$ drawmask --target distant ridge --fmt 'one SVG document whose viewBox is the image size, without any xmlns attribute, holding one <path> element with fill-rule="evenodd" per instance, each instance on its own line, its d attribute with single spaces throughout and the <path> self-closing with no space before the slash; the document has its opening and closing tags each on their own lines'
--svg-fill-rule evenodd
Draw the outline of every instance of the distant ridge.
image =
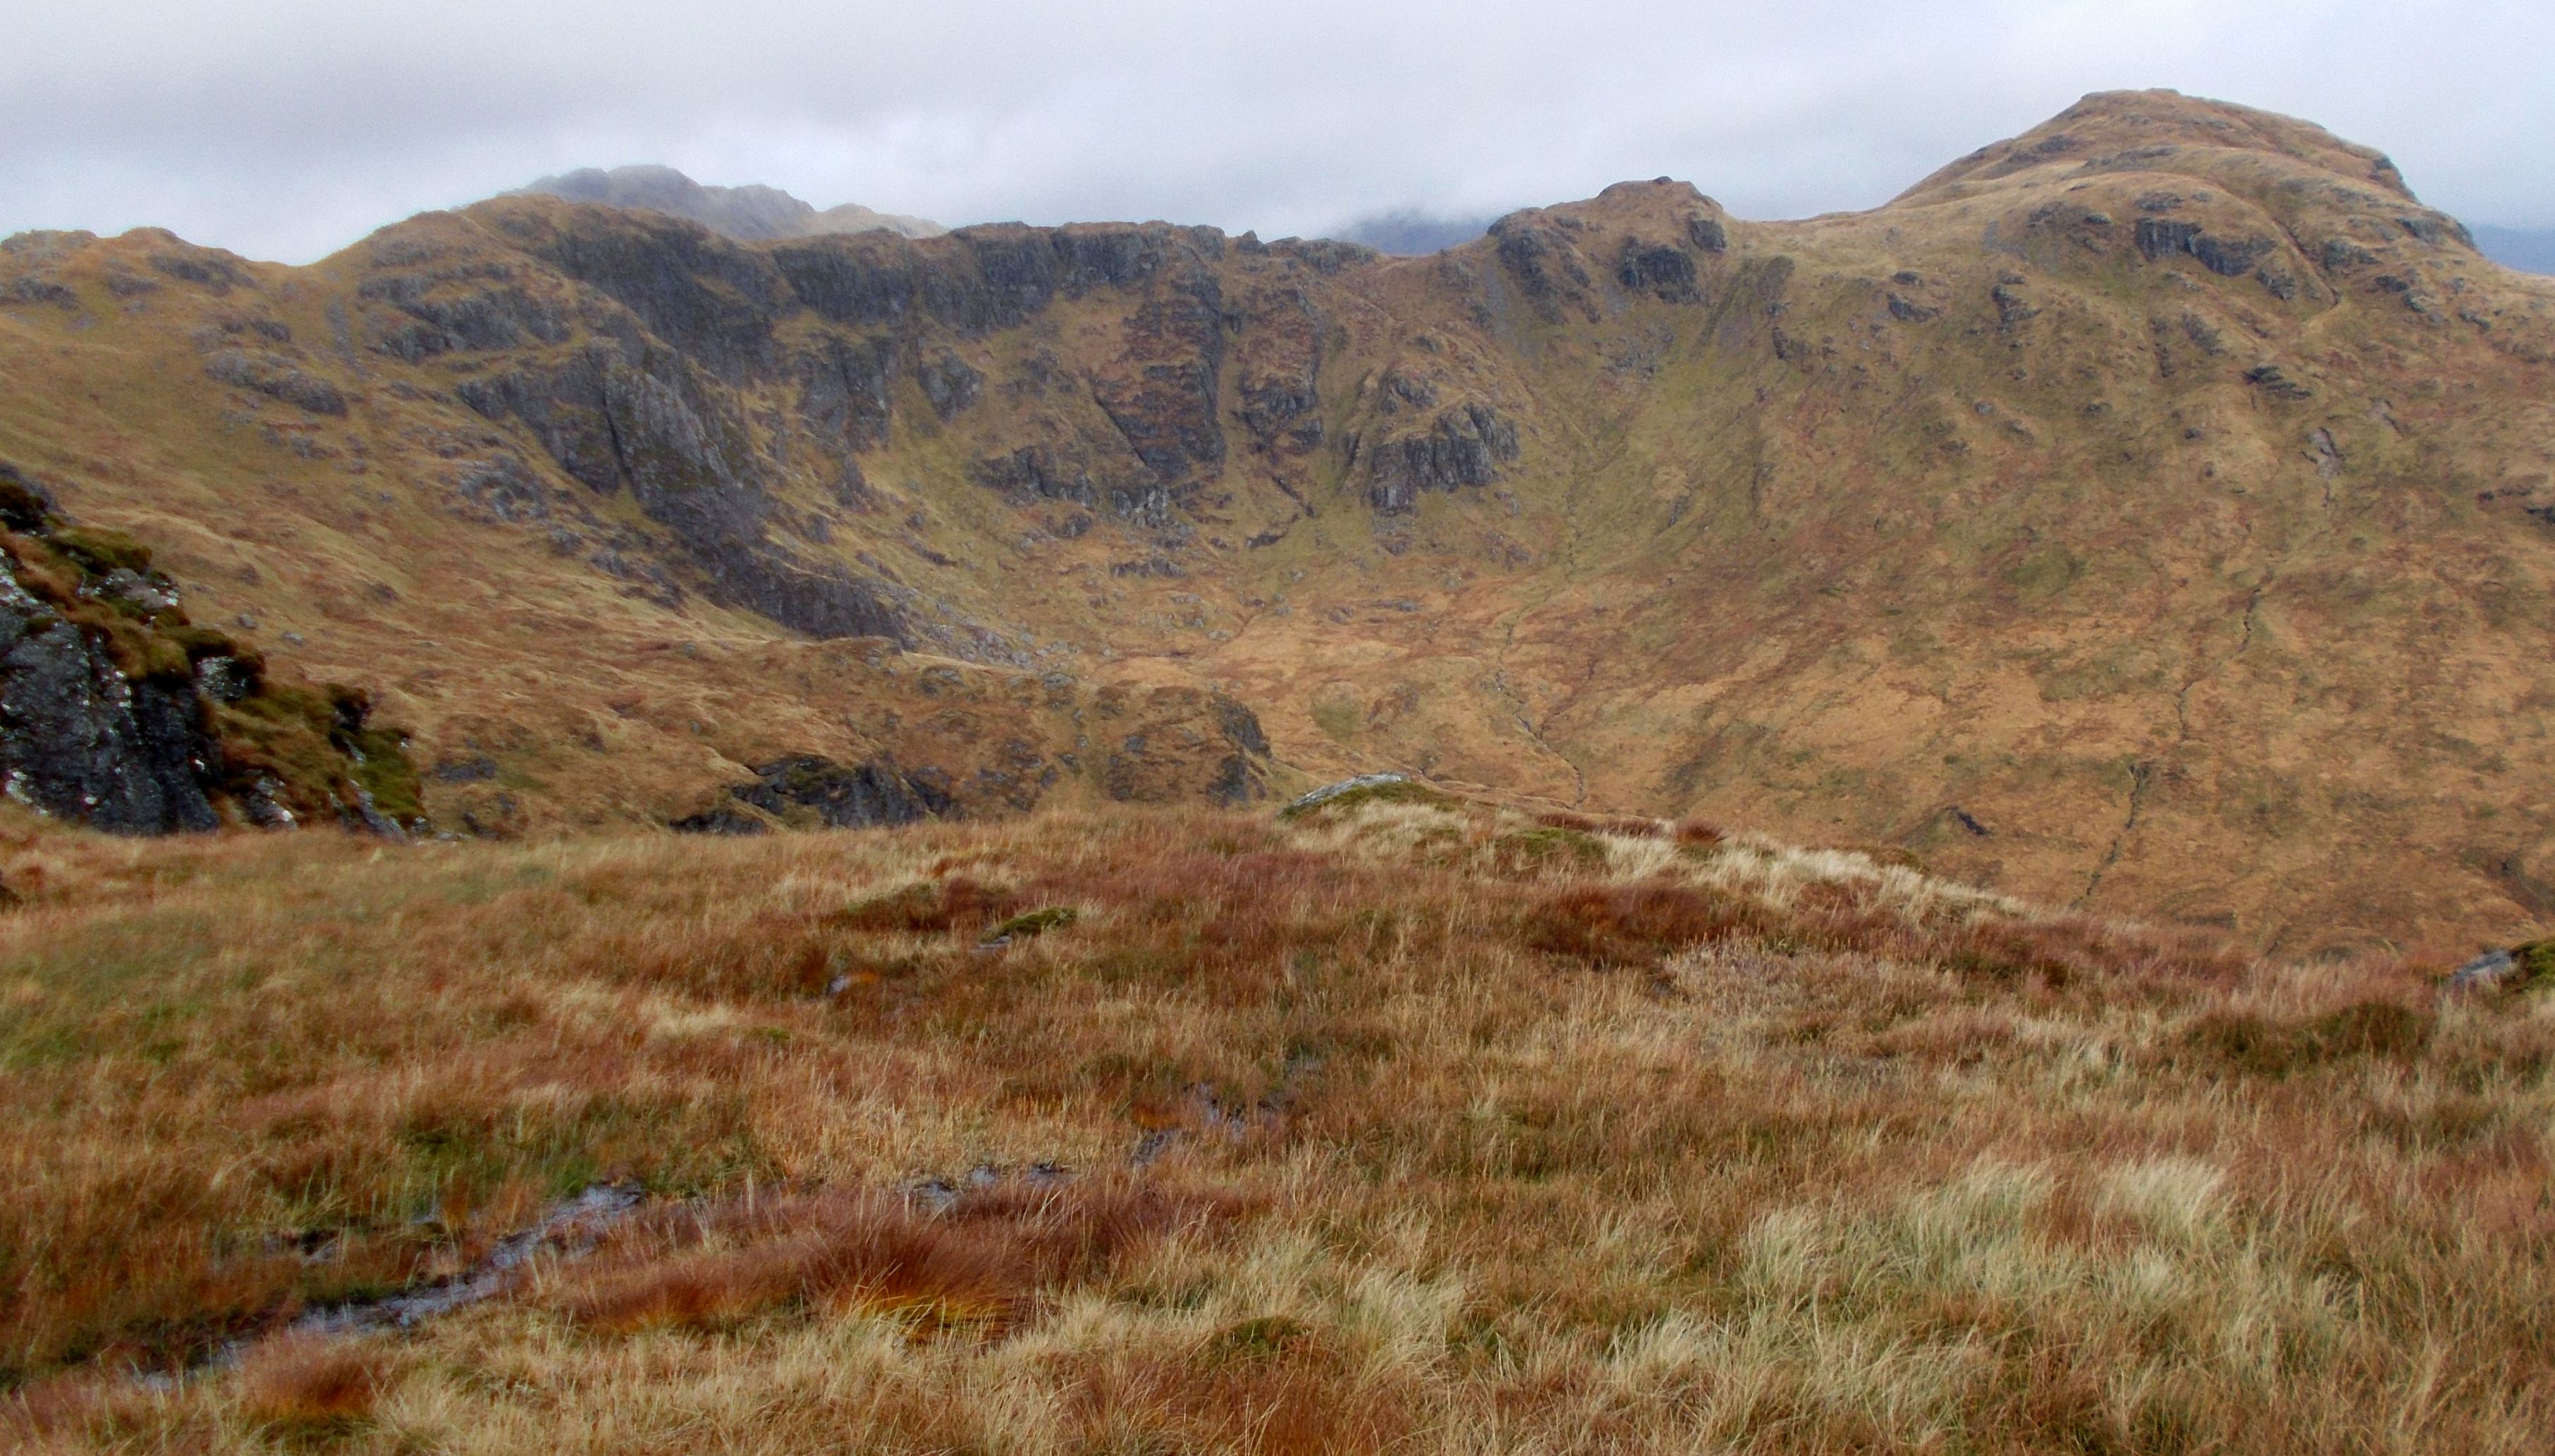
<svg viewBox="0 0 2555 1456">
<path fill-rule="evenodd" d="M 2555 229 L 2529 230 L 2488 225 L 2475 225 L 2472 230 L 2479 250 L 2494 261 L 2511 268 L 2530 273 L 2555 275 Z"/>
<path fill-rule="evenodd" d="M 1423 256 L 1458 247 L 1482 237 L 1489 229 L 1492 217 L 1445 217 L 1408 208 L 1364 217 L 1348 225 L 1339 235 L 1343 240 L 1359 243 L 1393 256 Z"/>
<path fill-rule="evenodd" d="M 1006 815 L 1047 804 L 1237 802 L 1386 769 L 1595 815 L 1701 816 L 2090 911 L 2210 922 L 2270 953 L 2472 952 L 2555 928 L 2555 278 L 2494 265 L 2375 149 L 2274 113 L 2158 91 L 2105 93 L 1956 160 L 1884 207 L 1791 222 L 1737 219 L 1691 183 L 1646 179 L 1513 213 L 1435 258 L 1152 222 L 735 240 L 663 213 L 523 194 L 406 219 L 308 268 L 253 263 L 151 229 L 0 239 L 0 448 L 87 531 L 129 532 L 199 614 L 284 668 L 360 690 L 409 737 L 428 817 L 473 833 L 539 833 L 618 822 L 753 830 L 805 818 Z M 127 684 L 178 683 L 208 644 L 140 638 L 102 617 Z M 126 547 L 76 537 L 102 592 Z M 807 226 L 787 206 L 728 226 Z"/>
<path fill-rule="evenodd" d="M 942 235 L 947 229 L 922 217 L 889 214 L 849 203 L 822 210 L 783 190 L 765 185 L 717 186 L 700 184 L 673 168 L 654 165 L 635 165 L 606 170 L 589 168 L 541 179 L 507 195 L 548 194 L 574 201 L 659 211 L 698 222 L 733 239 L 752 241 L 884 230 L 914 239 Z"/>
</svg>

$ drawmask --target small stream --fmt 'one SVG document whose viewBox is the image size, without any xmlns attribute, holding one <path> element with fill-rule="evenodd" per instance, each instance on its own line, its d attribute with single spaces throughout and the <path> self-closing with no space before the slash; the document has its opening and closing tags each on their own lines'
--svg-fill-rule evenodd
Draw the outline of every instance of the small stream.
<svg viewBox="0 0 2555 1456">
<path fill-rule="evenodd" d="M 488 1253 L 460 1273 L 385 1294 L 307 1309 L 285 1328 L 288 1335 L 358 1335 L 405 1329 L 509 1292 L 526 1264 L 545 1253 L 571 1260 L 592 1251 L 604 1232 L 636 1210 L 644 1200 L 644 1190 L 636 1183 L 595 1184 L 548 1209 L 534 1224 L 497 1242 Z M 181 1372 L 144 1372 L 135 1378 L 144 1388 L 172 1392 L 188 1378 L 218 1373 L 237 1365 L 249 1350 L 271 1336 L 262 1334 L 226 1342 Z"/>
</svg>

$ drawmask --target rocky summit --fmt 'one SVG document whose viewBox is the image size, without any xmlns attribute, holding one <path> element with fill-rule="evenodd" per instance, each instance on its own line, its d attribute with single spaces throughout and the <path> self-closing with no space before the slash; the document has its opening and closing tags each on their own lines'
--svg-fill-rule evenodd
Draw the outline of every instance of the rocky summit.
<svg viewBox="0 0 2555 1456">
<path fill-rule="evenodd" d="M 2491 263 L 2380 155 L 2298 121 L 2163 91 L 2093 95 L 2036 130 L 1966 156 L 1871 212 L 1752 222 L 1666 178 L 1502 218 L 1480 239 L 1425 257 L 1157 223 L 825 232 L 791 210 L 705 226 L 600 173 L 399 224 L 306 269 L 258 264 L 158 233 L 18 235 L 0 253 L 0 451 L 72 522 L 138 541 L 191 609 L 276 664 L 359 690 L 422 768 L 422 812 L 461 833 L 630 821 L 727 830 L 1007 813 L 1081 800 L 1247 802 L 1360 773 L 1395 772 L 1551 808 L 1705 816 L 1815 843 L 1863 848 L 2048 903 L 2222 926 L 2278 953 L 2513 940 L 2555 912 L 2555 786 L 2543 708 L 2555 698 L 2555 282 Z"/>
</svg>

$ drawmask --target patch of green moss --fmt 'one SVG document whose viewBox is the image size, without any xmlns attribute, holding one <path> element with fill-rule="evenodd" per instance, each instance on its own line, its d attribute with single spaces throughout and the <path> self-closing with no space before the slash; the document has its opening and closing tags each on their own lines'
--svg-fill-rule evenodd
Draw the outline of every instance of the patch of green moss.
<svg viewBox="0 0 2555 1456">
<path fill-rule="evenodd" d="M 118 568 L 146 574 L 151 570 L 152 553 L 149 548 L 123 533 L 103 528 L 72 528 L 54 532 L 50 538 L 50 545 L 89 573 L 101 575 Z"/>
<path fill-rule="evenodd" d="M 145 624 L 109 612 L 79 624 L 102 632 L 109 657 L 127 679 L 183 682 L 191 678 L 191 663 L 182 647 Z"/>
<path fill-rule="evenodd" d="M 2555 984 L 2555 938 L 2528 942 L 2512 948 L 2511 953 L 2516 966 L 2505 985 L 2514 990 Z"/>
<path fill-rule="evenodd" d="M 1078 910 L 1072 907 L 1049 907 L 1012 917 L 994 926 L 985 939 L 989 941 L 1034 937 L 1051 929 L 1063 928 L 1074 923 L 1078 917 Z"/>
<path fill-rule="evenodd" d="M 285 805 L 300 814 L 328 813 L 354 800 L 353 789 L 361 788 L 380 812 L 406 824 L 423 818 L 422 778 L 398 729 L 368 723 L 368 704 L 360 692 L 334 684 L 320 685 L 267 680 L 248 698 L 215 707 L 214 730 L 224 746 L 227 789 L 236 795 L 249 792 L 261 779 L 272 779 Z"/>
<path fill-rule="evenodd" d="M 354 761 L 350 777 L 369 794 L 376 809 L 401 823 L 410 823 L 424 817 L 421 776 L 406 751 L 405 738 L 396 728 L 368 727 L 339 735 Z"/>
</svg>

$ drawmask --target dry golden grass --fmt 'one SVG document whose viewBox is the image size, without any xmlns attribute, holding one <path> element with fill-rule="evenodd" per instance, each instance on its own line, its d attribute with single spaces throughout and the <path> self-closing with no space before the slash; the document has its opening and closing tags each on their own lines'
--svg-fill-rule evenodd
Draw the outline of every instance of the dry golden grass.
<svg viewBox="0 0 2555 1456">
<path fill-rule="evenodd" d="M 321 833 L 128 844 L 14 821 L 0 873 L 27 898 L 0 924 L 0 1343 L 12 1443 L 43 1450 L 674 1451 L 2517 1451 L 2538 1449 L 2555 1404 L 2552 1016 L 2530 998 L 2441 1002 L 2431 968 L 2390 961 L 2271 966 L 2191 935 L 2040 913 L 1865 859 L 1642 824 L 1551 822 L 1472 803 L 1365 802 L 1298 816 L 1127 811 L 853 834 L 387 847 Z M 561 1197 L 608 1178 L 643 1182 L 650 1198 L 593 1242 L 550 1246 L 495 1298 L 400 1333 L 288 1334 L 296 1310 L 463 1271 Z M 986 946 L 996 923 L 1064 906 L 1073 920 Z"/>
</svg>

